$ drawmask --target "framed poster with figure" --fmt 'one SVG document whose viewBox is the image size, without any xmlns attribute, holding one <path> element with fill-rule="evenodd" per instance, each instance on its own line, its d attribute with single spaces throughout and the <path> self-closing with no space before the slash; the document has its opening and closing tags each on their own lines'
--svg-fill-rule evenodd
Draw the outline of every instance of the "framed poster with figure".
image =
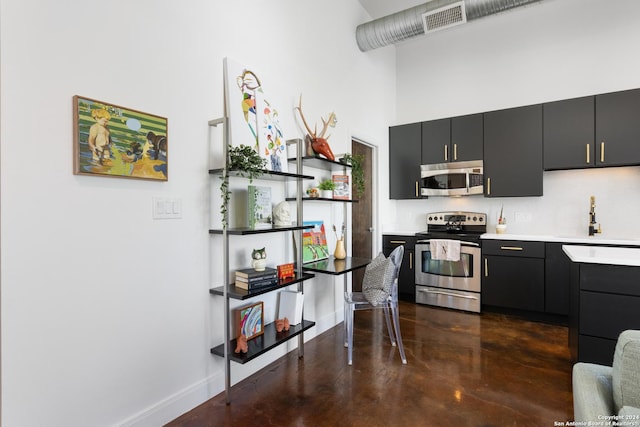
<svg viewBox="0 0 640 427">
<path fill-rule="evenodd" d="M 73 99 L 73 111 L 74 129 L 73 133 L 74 155 L 74 174 L 99 176 L 120 177 L 166 181 L 168 180 L 168 122 L 166 118 L 105 102 L 75 95 Z"/>
</svg>

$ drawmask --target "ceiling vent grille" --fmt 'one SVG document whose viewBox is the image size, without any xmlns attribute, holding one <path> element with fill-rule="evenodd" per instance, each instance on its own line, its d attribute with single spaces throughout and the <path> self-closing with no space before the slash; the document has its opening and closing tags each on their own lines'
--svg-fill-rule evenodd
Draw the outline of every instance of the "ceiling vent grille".
<svg viewBox="0 0 640 427">
<path fill-rule="evenodd" d="M 424 30 L 426 34 L 430 33 L 466 23 L 465 2 L 461 1 L 422 14 Z"/>
</svg>

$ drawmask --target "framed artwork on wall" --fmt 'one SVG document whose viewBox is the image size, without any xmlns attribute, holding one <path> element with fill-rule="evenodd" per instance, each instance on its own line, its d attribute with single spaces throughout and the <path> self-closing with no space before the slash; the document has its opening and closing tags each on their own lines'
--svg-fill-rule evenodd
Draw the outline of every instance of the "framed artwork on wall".
<svg viewBox="0 0 640 427">
<path fill-rule="evenodd" d="M 75 95 L 73 99 L 74 139 L 74 174 L 81 175 L 120 177 L 166 181 L 168 180 L 168 120 L 162 117 L 109 103 Z"/>
<path fill-rule="evenodd" d="M 234 309 L 234 314 L 236 329 L 236 337 L 244 334 L 247 338 L 247 340 L 260 336 L 264 333 L 264 317 L 263 302 L 259 302 L 239 308 Z"/>
<path fill-rule="evenodd" d="M 328 258 L 329 254 L 324 224 L 322 220 L 318 221 L 303 221 L 303 226 L 312 225 L 314 228 L 305 229 L 303 233 L 303 263 L 313 262 Z"/>
</svg>

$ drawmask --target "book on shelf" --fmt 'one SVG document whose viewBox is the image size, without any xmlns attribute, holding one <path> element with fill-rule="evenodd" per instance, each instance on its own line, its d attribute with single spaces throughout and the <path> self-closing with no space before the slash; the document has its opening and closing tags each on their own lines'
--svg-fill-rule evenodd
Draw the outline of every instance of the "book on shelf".
<svg viewBox="0 0 640 427">
<path fill-rule="evenodd" d="M 304 295 L 302 292 L 290 291 L 279 292 L 279 298 L 278 319 L 283 319 L 286 317 L 291 325 L 296 325 L 302 322 L 303 303 Z"/>
<path fill-rule="evenodd" d="M 332 180 L 335 185 L 335 189 L 333 191 L 333 198 L 336 199 L 349 200 L 350 198 L 349 175 L 339 174 L 332 175 Z"/>
<path fill-rule="evenodd" d="M 245 278 L 250 278 L 254 279 L 259 278 L 266 278 L 277 277 L 277 270 L 266 266 L 264 271 L 258 271 L 253 268 L 242 269 L 236 270 L 236 277 Z"/>
<path fill-rule="evenodd" d="M 260 289 L 266 287 L 276 286 L 280 281 L 276 278 L 268 278 L 261 280 L 247 281 L 239 280 L 239 278 L 236 278 L 235 285 L 238 288 L 250 291 Z"/>
<path fill-rule="evenodd" d="M 271 192 L 271 188 L 259 186 L 249 185 L 248 188 L 248 227 L 253 230 L 260 229 L 267 229 L 272 227 L 272 213 Z"/>
</svg>

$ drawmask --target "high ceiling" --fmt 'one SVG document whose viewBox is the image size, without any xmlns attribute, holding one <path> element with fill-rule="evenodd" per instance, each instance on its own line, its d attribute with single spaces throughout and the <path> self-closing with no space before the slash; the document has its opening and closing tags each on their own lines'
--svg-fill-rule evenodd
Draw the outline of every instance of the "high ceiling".
<svg viewBox="0 0 640 427">
<path fill-rule="evenodd" d="M 430 0 L 359 0 L 359 1 L 367 12 L 375 19 L 395 13 L 422 4 L 426 3 Z"/>
</svg>

